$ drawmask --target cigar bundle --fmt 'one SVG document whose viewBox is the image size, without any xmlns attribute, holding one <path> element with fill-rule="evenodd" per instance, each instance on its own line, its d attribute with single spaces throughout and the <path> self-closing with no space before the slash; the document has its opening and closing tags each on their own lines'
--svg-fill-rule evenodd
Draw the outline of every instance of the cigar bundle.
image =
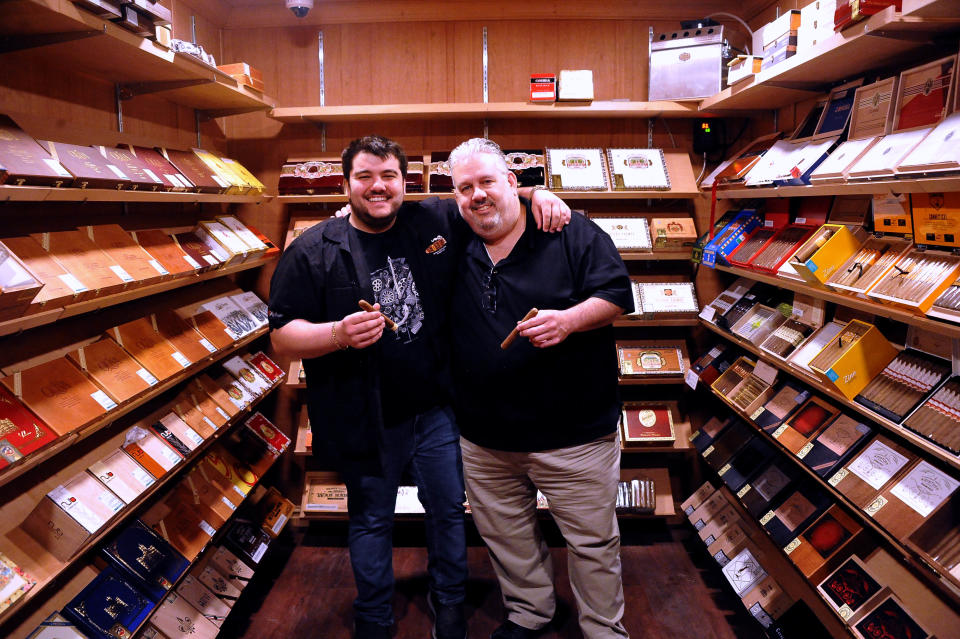
<svg viewBox="0 0 960 639">
<path fill-rule="evenodd" d="M 739 265 L 746 265 L 754 255 L 772 238 L 776 231 L 774 229 L 760 228 L 747 238 L 728 258 L 730 262 Z"/>
<path fill-rule="evenodd" d="M 951 373 L 951 365 L 949 361 L 928 356 L 918 351 L 905 350 L 900 353 L 860 393 L 854 400 L 892 420 L 899 423 L 937 386 Z"/>
<path fill-rule="evenodd" d="M 814 332 L 814 328 L 791 318 L 772 332 L 763 342 L 760 346 L 762 350 L 766 351 L 782 359 L 787 357 L 810 335 Z"/>
<path fill-rule="evenodd" d="M 923 302 L 946 278 L 956 278 L 957 267 L 960 263 L 960 257 L 942 253 L 928 253 L 913 251 L 898 261 L 870 291 L 870 296 L 880 296 L 884 298 L 916 303 Z"/>
<path fill-rule="evenodd" d="M 788 253 L 794 250 L 799 242 L 803 241 L 810 231 L 808 227 L 788 226 L 776 235 L 770 243 L 752 259 L 751 264 L 759 269 L 772 270 L 787 257 Z"/>
<path fill-rule="evenodd" d="M 618 483 L 618 490 L 616 506 L 617 511 L 627 511 L 642 514 L 653 514 L 656 504 L 656 494 L 653 480 L 646 477 L 642 477 L 628 481 L 622 481 Z"/>
<path fill-rule="evenodd" d="M 839 335 L 826 344 L 823 348 L 809 363 L 809 367 L 815 370 L 822 371 L 827 371 L 846 350 L 869 330 L 870 325 L 858 322 L 851 322 L 841 331 Z"/>
<path fill-rule="evenodd" d="M 826 285 L 849 290 L 864 291 L 890 269 L 900 256 L 904 247 L 908 245 L 904 240 L 881 238 L 871 238 L 827 280 Z"/>
<path fill-rule="evenodd" d="M 960 454 L 960 378 L 954 377 L 941 386 L 931 397 L 907 418 L 903 425 L 955 454 Z"/>
</svg>

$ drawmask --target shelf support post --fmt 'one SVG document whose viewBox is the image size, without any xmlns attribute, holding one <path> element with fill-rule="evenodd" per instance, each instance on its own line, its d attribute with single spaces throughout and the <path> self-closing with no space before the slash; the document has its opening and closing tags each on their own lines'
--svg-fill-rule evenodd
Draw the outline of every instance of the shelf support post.
<svg viewBox="0 0 960 639">
<path fill-rule="evenodd" d="M 318 30 L 318 63 L 319 85 L 319 103 L 321 107 L 325 105 L 325 78 L 324 55 L 324 41 L 323 30 Z M 320 124 L 321 136 L 321 151 L 326 152 L 326 122 Z"/>
<path fill-rule="evenodd" d="M 120 83 L 115 83 L 115 98 L 117 122 L 118 132 L 122 133 L 123 131 L 122 99 L 121 95 L 122 91 Z"/>
</svg>

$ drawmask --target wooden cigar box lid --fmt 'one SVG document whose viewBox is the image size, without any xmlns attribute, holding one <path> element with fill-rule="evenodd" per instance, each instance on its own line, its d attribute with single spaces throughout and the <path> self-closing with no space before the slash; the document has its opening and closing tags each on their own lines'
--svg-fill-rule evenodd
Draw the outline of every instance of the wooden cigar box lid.
<svg viewBox="0 0 960 639">
<path fill-rule="evenodd" d="M 73 176 L 43 148 L 40 144 L 21 129 L 7 116 L 0 114 L 0 164 L 7 173 L 5 180 L 5 184 L 18 186 L 25 185 L 61 187 L 73 183 Z"/>
<path fill-rule="evenodd" d="M 189 451 L 194 450 L 203 443 L 204 437 L 182 420 L 176 412 L 172 410 L 162 417 L 157 424 L 161 425 L 169 433 L 173 435 L 176 439 L 185 444 Z"/>
<path fill-rule="evenodd" d="M 223 263 L 220 257 L 210 250 L 210 248 L 192 231 L 188 232 L 180 233 L 173 235 L 175 241 L 183 252 L 190 256 L 193 262 L 199 265 L 197 268 L 198 272 L 203 272 L 214 269 L 219 268 Z"/>
<path fill-rule="evenodd" d="M 33 541 L 62 562 L 68 562 L 90 537 L 90 533 L 49 496 L 43 496 L 15 533 L 21 533 Z"/>
<path fill-rule="evenodd" d="M 190 316 L 188 319 L 189 324 L 195 328 L 200 334 L 210 342 L 219 350 L 225 349 L 233 344 L 235 340 L 234 336 L 227 325 L 222 321 L 211 311 L 202 311 L 194 315 Z"/>
<path fill-rule="evenodd" d="M 109 295 L 122 291 L 133 278 L 79 230 L 69 230 L 65 231 L 47 232 L 30 235 L 43 246 L 64 269 L 75 276 L 95 291 L 96 296 Z"/>
<path fill-rule="evenodd" d="M 198 639 L 204 639 L 216 637 L 219 632 L 219 628 L 206 618 L 190 604 L 187 600 L 177 593 L 170 593 L 158 604 L 150 619 L 150 624 L 166 637 L 184 637 L 189 636 Z"/>
<path fill-rule="evenodd" d="M 824 579 L 842 559 L 850 554 L 850 549 L 858 540 L 863 528 L 840 508 L 834 504 L 806 529 L 785 547 L 784 551 L 792 561 L 811 582 L 818 583 Z"/>
<path fill-rule="evenodd" d="M 4 242 L 43 283 L 43 287 L 33 300 L 33 304 L 53 308 L 92 298 L 94 294 L 93 288 L 68 271 L 48 253 L 36 239 L 26 236 L 5 238 Z"/>
<path fill-rule="evenodd" d="M 244 180 L 231 169 L 223 164 L 222 160 L 217 156 L 204 149 L 194 148 L 190 151 L 209 169 L 211 178 L 223 189 L 225 194 L 246 194 L 251 188 Z"/>
<path fill-rule="evenodd" d="M 129 233 L 117 224 L 103 224 L 105 225 L 87 226 L 79 228 L 102 250 L 131 276 L 139 286 L 155 283 L 169 277 L 169 272 L 131 237 Z"/>
<path fill-rule="evenodd" d="M 130 236 L 154 259 L 166 270 L 173 275 L 183 275 L 197 273 L 203 266 L 184 252 L 176 242 L 171 235 L 159 229 L 133 231 Z"/>
<path fill-rule="evenodd" d="M 948 500 L 960 484 L 956 479 L 948 475 L 924 460 L 917 460 L 904 472 L 899 480 L 889 485 L 863 510 L 897 539 L 904 539 L 915 531 Z"/>
<path fill-rule="evenodd" d="M 730 503 L 722 490 L 718 490 L 696 508 L 688 515 L 688 519 L 694 526 L 699 531 L 718 513 Z"/>
<path fill-rule="evenodd" d="M 216 401 L 210 396 L 206 392 L 200 385 L 194 384 L 185 389 L 184 396 L 207 419 L 203 420 L 208 424 L 212 423 L 216 429 L 226 424 L 230 419 L 230 415 L 218 405 Z"/>
<path fill-rule="evenodd" d="M 860 507 L 865 508 L 870 505 L 885 487 L 896 478 L 900 476 L 912 461 L 916 459 L 916 455 L 887 438 L 882 436 L 877 436 L 864 447 L 863 451 L 828 479 L 829 483 Z"/>
<path fill-rule="evenodd" d="M 0 450 L 0 466 L 8 465 L 56 440 L 60 434 L 32 412 L 25 406 L 4 386 L 0 384 L 0 422 L 3 432 L 1 437 L 5 444 Z"/>
<path fill-rule="evenodd" d="M 284 377 L 284 371 L 262 351 L 257 353 L 248 353 L 243 355 L 243 359 L 252 365 L 272 383 L 275 383 Z"/>
<path fill-rule="evenodd" d="M 192 504 L 179 500 L 166 516 L 159 519 L 152 527 L 156 531 L 188 560 L 193 561 L 199 554 L 210 540 L 216 531 L 210 523 L 205 521 L 202 516 Z"/>
<path fill-rule="evenodd" d="M 90 532 L 94 533 L 105 524 L 124 507 L 124 502 L 111 492 L 108 488 L 84 470 L 49 494 L 58 502 L 63 502 L 66 496 L 75 499 L 78 503 L 76 508 L 65 508 L 71 516 L 75 516 L 79 522 Z M 84 513 L 85 517 L 79 517 L 80 512 Z"/>
<path fill-rule="evenodd" d="M 177 453 L 157 435 L 139 426 L 135 426 L 128 431 L 122 448 L 135 460 L 154 477 L 158 479 L 171 470 L 183 460 Z"/>
<path fill-rule="evenodd" d="M 204 414 L 193 402 L 190 398 L 182 394 L 171 406 L 172 410 L 192 429 L 205 439 L 211 436 L 217 430 L 218 426 L 208 418 Z"/>
<path fill-rule="evenodd" d="M 117 405 L 103 391 L 88 380 L 85 375 L 64 356 L 8 376 L 2 379 L 3 384 L 39 417 L 61 434 L 77 429 L 94 421 Z"/>
<path fill-rule="evenodd" d="M 258 478 L 222 446 L 219 445 L 208 451 L 205 459 L 213 469 L 224 477 L 234 486 L 235 490 L 247 496 Z"/>
<path fill-rule="evenodd" d="M 41 145 L 49 151 L 52 157 L 68 170 L 74 177 L 73 186 L 77 188 L 126 189 L 130 183 L 129 177 L 115 165 L 110 164 L 95 147 L 78 145 L 51 141 L 40 141 Z"/>
<path fill-rule="evenodd" d="M 808 442 L 819 434 L 840 412 L 830 404 L 812 396 L 802 407 L 789 418 L 787 422 L 776 429 L 772 434 L 787 450 L 799 456 Z"/>
<path fill-rule="evenodd" d="M 225 390 L 229 398 L 238 410 L 242 410 L 251 405 L 255 398 L 252 392 L 249 390 L 227 371 L 214 380 L 216 383 Z"/>
<path fill-rule="evenodd" d="M 681 504 L 681 509 L 685 515 L 689 516 L 693 511 L 697 507 L 712 495 L 717 489 L 709 482 L 705 482 Z"/>
<path fill-rule="evenodd" d="M 82 370 L 116 402 L 120 404 L 140 395 L 158 383 L 157 379 L 134 359 L 112 339 L 105 338 L 66 354 L 69 360 Z"/>
<path fill-rule="evenodd" d="M 130 179 L 128 187 L 130 190 L 149 191 L 165 190 L 165 182 L 155 173 L 128 148 L 120 147 L 109 147 L 100 145 L 92 147 L 105 158 L 108 164 L 116 167 Z"/>
<path fill-rule="evenodd" d="M 158 312 L 152 316 L 160 334 L 193 364 L 205 359 L 213 353 L 217 352 L 217 348 L 194 328 L 173 311 L 168 309 Z"/>
<path fill-rule="evenodd" d="M 164 190 L 182 192 L 196 192 L 196 187 L 158 151 L 147 147 L 130 146 L 126 147 L 132 151 L 139 160 L 154 174 L 164 182 Z"/>
<path fill-rule="evenodd" d="M 223 362 L 223 367 L 233 375 L 242 386 L 254 396 L 259 396 L 267 392 L 273 385 L 251 365 L 238 355 L 236 355 Z"/>
<path fill-rule="evenodd" d="M 205 193 L 222 193 L 227 190 L 214 177 L 215 173 L 195 154 L 191 151 L 184 151 L 173 149 L 161 148 L 159 150 L 165 159 L 169 162 L 195 186 L 198 192 Z"/>
<path fill-rule="evenodd" d="M 240 506 L 246 497 L 245 493 L 233 484 L 223 473 L 216 469 L 214 465 L 206 461 L 203 461 L 197 464 L 194 474 L 200 476 L 195 478 L 198 488 L 200 485 L 200 480 L 210 485 L 212 490 L 231 503 L 235 508 Z M 197 489 L 201 494 L 205 493 L 203 489 Z"/>
<path fill-rule="evenodd" d="M 182 500 L 192 505 L 213 528 L 220 528 L 227 521 L 234 512 L 235 506 L 228 500 L 218 497 L 219 489 L 203 479 L 203 476 L 191 471 L 184 479 L 178 487 Z"/>
<path fill-rule="evenodd" d="M 108 331 L 109 336 L 115 340 L 143 366 L 159 380 L 163 381 L 179 373 L 189 366 L 190 362 L 156 331 L 151 322 L 146 318 L 142 318 L 114 327 Z"/>
<path fill-rule="evenodd" d="M 715 538 L 707 537 L 710 541 L 707 547 L 708 552 L 721 567 L 726 565 L 735 556 L 749 543 L 749 536 L 746 532 L 746 530 L 739 522 L 735 522 L 718 533 Z"/>
<path fill-rule="evenodd" d="M 216 404 L 222 410 L 232 417 L 240 412 L 223 387 L 219 385 L 205 373 L 193 377 L 191 383 L 199 392 L 206 393 Z"/>
<path fill-rule="evenodd" d="M 155 479 L 125 452 L 118 449 L 100 461 L 96 462 L 89 467 L 88 471 L 128 505 L 148 488 L 155 483 Z"/>
<path fill-rule="evenodd" d="M 44 284 L 40 278 L 8 247 L 0 240 L 0 311 L 14 307 L 24 311 L 41 290 Z"/>
<path fill-rule="evenodd" d="M 225 604 L 208 588 L 192 575 L 186 575 L 177 588 L 177 593 L 192 605 L 206 619 L 219 628 L 230 612 L 230 608 Z"/>
<path fill-rule="evenodd" d="M 246 311 L 242 308 L 229 296 L 225 296 L 203 304 L 203 309 L 212 312 L 225 324 L 236 340 L 258 330 L 258 322 Z"/>
</svg>

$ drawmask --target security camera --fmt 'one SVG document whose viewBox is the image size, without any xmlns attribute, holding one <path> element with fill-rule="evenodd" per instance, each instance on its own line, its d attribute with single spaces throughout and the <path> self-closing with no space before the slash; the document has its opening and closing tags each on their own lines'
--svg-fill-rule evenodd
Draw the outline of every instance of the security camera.
<svg viewBox="0 0 960 639">
<path fill-rule="evenodd" d="M 285 6 L 292 11 L 292 12 L 296 17 L 301 18 L 305 17 L 314 4 L 314 0 L 285 0 Z"/>
</svg>

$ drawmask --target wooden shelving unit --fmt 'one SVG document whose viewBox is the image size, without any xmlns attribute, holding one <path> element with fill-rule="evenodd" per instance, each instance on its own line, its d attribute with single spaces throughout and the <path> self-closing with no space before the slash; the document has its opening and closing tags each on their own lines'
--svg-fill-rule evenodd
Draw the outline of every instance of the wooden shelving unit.
<svg viewBox="0 0 960 639">
<path fill-rule="evenodd" d="M 42 594 L 74 565 L 88 563 L 86 555 L 123 524 L 141 505 L 183 475 L 184 470 L 201 457 L 203 453 L 235 426 L 248 417 L 256 406 L 280 385 L 278 384 L 260 396 L 207 439 L 173 469 L 160 478 L 134 501 L 128 504 L 97 532 L 91 535 L 70 560 L 64 562 L 57 559 L 18 528 L 22 520 L 6 518 L 2 526 L 4 538 L 12 542 L 12 546 L 4 550 L 10 554 L 13 561 L 36 579 L 37 584 L 5 611 L 0 619 L 7 619 L 23 606 Z M 61 481 L 82 472 L 88 467 L 122 445 L 126 429 L 81 457 L 74 459 L 54 476 L 5 504 L 5 513 L 14 509 L 24 517 L 32 510 L 33 506 Z M 51 612 L 68 602 L 90 579 L 77 581 L 71 578 L 70 583 L 78 583 L 76 590 L 61 586 L 47 601 L 48 606 L 55 605 L 59 607 L 41 611 L 36 622 L 28 619 L 21 630 L 26 633 Z M 156 420 L 171 410 L 165 406 L 141 421 Z M 92 566 L 86 566 L 80 573 L 92 571 Z"/>
<path fill-rule="evenodd" d="M 788 289 L 830 302 L 845 306 L 953 337 L 960 338 L 960 326 L 913 313 L 891 305 L 887 305 L 839 293 L 802 282 L 780 278 L 737 267 L 716 266 L 716 270 L 730 273 L 734 275 Z"/>
<path fill-rule="evenodd" d="M 48 324 L 77 315 L 95 311 L 167 291 L 226 276 L 265 265 L 273 261 L 274 257 L 255 259 L 254 260 L 197 274 L 165 280 L 156 284 L 134 288 L 122 292 L 56 308 L 0 322 L 0 336 L 11 334 Z"/>
<path fill-rule="evenodd" d="M 46 59 L 60 67 L 81 72 L 118 84 L 127 97 L 148 93 L 156 93 L 173 102 L 204 111 L 210 118 L 272 108 L 276 105 L 272 99 L 238 84 L 232 77 L 188 55 L 180 54 L 134 34 L 111 22 L 104 20 L 66 0 L 10 0 L 0 4 L 0 53 L 4 58 L 4 64 L 28 63 L 39 58 Z"/>
<path fill-rule="evenodd" d="M 623 101 L 594 101 L 588 104 L 559 102 L 546 104 L 536 104 L 524 102 L 400 104 L 329 106 L 282 107 L 272 109 L 269 117 L 287 124 L 304 123 L 327 123 L 433 119 L 442 120 L 588 118 L 696 118 L 704 115 L 698 108 L 698 100 L 686 101 L 661 101 L 645 102 Z"/>
<path fill-rule="evenodd" d="M 656 250 L 654 251 L 620 251 L 621 258 L 625 261 L 689 261 L 693 253 L 689 250 L 674 251 Z"/>
<path fill-rule="evenodd" d="M 704 100 L 700 107 L 702 111 L 733 111 L 762 109 L 773 109 L 814 97 L 832 83 L 851 78 L 894 61 L 904 54 L 930 44 L 934 35 L 956 29 L 960 24 L 955 5 L 950 19 L 929 20 L 917 15 L 899 14 L 892 6 L 804 51 L 747 80 Z"/>
<path fill-rule="evenodd" d="M 624 315 L 614 321 L 613 327 L 618 328 L 649 327 L 661 326 L 668 327 L 689 327 L 699 325 L 699 320 L 695 315 L 690 318 L 650 319 L 645 319 L 639 316 Z"/>
<path fill-rule="evenodd" d="M 889 179 L 794 186 L 717 189 L 717 199 L 734 199 L 813 196 L 881 194 L 891 192 L 895 194 L 940 192 L 949 191 L 960 191 L 960 177 L 956 176 L 930 177 Z"/>
<path fill-rule="evenodd" d="M 179 203 L 260 203 L 271 197 L 267 195 L 226 195 L 195 193 L 179 193 L 154 191 L 97 189 L 58 188 L 27 186 L 0 185 L 0 202 L 126 202 Z"/>
</svg>

